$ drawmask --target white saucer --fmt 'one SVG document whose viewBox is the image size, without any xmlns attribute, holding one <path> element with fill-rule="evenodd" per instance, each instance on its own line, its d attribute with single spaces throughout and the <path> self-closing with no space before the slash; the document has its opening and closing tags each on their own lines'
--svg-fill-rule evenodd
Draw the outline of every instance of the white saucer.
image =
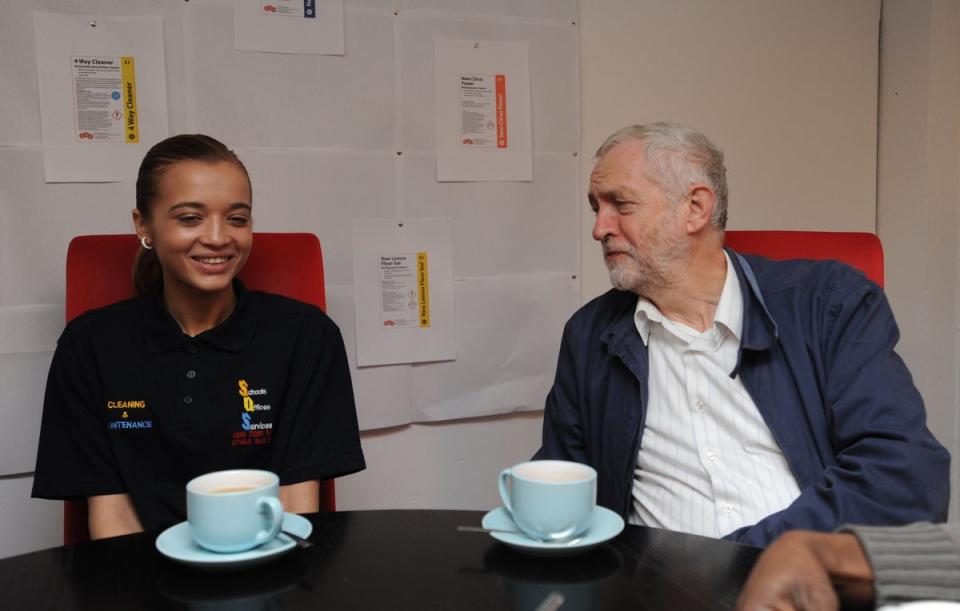
<svg viewBox="0 0 960 611">
<path fill-rule="evenodd" d="M 899 604 L 889 604 L 878 608 L 878 611 L 956 611 L 960 610 L 960 603 L 948 601 L 923 600 L 919 601 L 906 602 Z"/>
<path fill-rule="evenodd" d="M 191 536 L 188 522 L 182 522 L 165 530 L 157 537 L 155 545 L 159 552 L 174 561 L 205 570 L 218 571 L 227 571 L 247 568 L 268 562 L 288 552 L 296 547 L 296 543 L 282 533 L 273 540 L 253 549 L 235 553 L 219 553 L 210 551 L 198 545 Z M 283 529 L 304 538 L 308 538 L 312 531 L 312 523 L 298 514 L 284 513 Z"/>
<path fill-rule="evenodd" d="M 596 506 L 586 532 L 572 543 L 552 543 L 535 540 L 521 533 L 490 533 L 493 538 L 524 553 L 540 556 L 561 556 L 583 553 L 617 536 L 624 528 L 624 521 L 618 514 L 604 507 Z M 482 527 L 493 529 L 517 529 L 509 513 L 501 506 L 485 514 L 482 520 Z"/>
</svg>

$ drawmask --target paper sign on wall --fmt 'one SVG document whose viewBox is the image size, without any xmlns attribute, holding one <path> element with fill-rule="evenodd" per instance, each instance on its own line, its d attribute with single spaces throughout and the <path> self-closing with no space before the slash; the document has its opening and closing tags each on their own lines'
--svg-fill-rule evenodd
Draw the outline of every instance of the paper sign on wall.
<svg viewBox="0 0 960 611">
<path fill-rule="evenodd" d="M 89 140 L 100 142 L 125 143 L 139 143 L 139 120 L 136 101 L 136 75 L 135 58 L 130 56 L 108 57 L 74 56 L 72 60 L 72 68 L 74 99 L 74 114 L 76 121 L 76 137 L 78 141 Z"/>
<path fill-rule="evenodd" d="M 460 112 L 461 146 L 464 150 L 490 148 L 504 149 L 508 148 L 506 102 L 506 74 L 460 74 Z"/>
<path fill-rule="evenodd" d="M 235 45 L 237 49 L 280 53 L 344 55 L 344 35 L 343 0 L 234 0 Z"/>
<path fill-rule="evenodd" d="M 382 254 L 379 256 L 381 317 L 385 328 L 430 327 L 429 273 L 427 252 Z"/>
<path fill-rule="evenodd" d="M 359 366 L 450 360 L 455 358 L 451 248 L 452 224 L 449 219 L 417 219 L 413 220 L 355 220 L 353 228 L 354 285 L 357 362 Z"/>
<path fill-rule="evenodd" d="M 527 44 L 523 42 L 501 42 L 437 39 L 435 43 L 436 71 L 436 102 L 437 176 L 439 181 L 463 181 L 532 180 L 532 156 L 529 70 Z"/>
<path fill-rule="evenodd" d="M 312 19 L 316 19 L 315 3 L 311 0 L 260 0 L 261 14 L 268 17 L 273 16 L 300 19 L 298 18 Z"/>
<path fill-rule="evenodd" d="M 162 22 L 159 18 L 107 17 L 34 13 L 34 24 L 40 94 L 45 177 L 47 182 L 109 182 L 134 180 L 140 160 L 150 146 L 168 136 Z"/>
</svg>

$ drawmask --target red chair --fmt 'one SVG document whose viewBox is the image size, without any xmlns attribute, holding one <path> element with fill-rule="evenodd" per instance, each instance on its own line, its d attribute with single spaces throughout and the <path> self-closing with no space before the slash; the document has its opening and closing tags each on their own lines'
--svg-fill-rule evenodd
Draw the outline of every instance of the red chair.
<svg viewBox="0 0 960 611">
<path fill-rule="evenodd" d="M 870 279 L 882 287 L 884 283 L 884 267 L 882 246 L 878 237 L 873 233 L 851 232 L 777 231 L 725 231 L 725 243 L 734 250 L 746 254 L 753 254 L 775 259 L 831 259 L 840 261 L 859 269 Z"/>
<path fill-rule="evenodd" d="M 66 320 L 70 321 L 83 312 L 134 296 L 132 277 L 132 262 L 139 246 L 136 236 L 132 235 L 96 235 L 75 237 L 70 243 L 67 254 L 66 293 Z M 315 235 L 306 233 L 255 233 L 251 255 L 239 276 L 249 288 L 280 294 L 325 308 L 324 275 L 320 243 Z M 69 544 L 89 540 L 87 505 L 86 501 L 66 501 L 64 509 L 64 543 Z M 335 511 L 335 487 L 332 479 L 320 482 L 320 510 Z"/>
</svg>

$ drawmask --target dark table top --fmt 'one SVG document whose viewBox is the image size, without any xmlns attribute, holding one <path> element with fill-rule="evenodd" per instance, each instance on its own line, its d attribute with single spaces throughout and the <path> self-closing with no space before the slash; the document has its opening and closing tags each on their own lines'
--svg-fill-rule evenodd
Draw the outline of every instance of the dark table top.
<svg viewBox="0 0 960 611">
<path fill-rule="evenodd" d="M 157 533 L 146 533 L 41 551 L 0 560 L 0 609 L 95 609 L 99 610 L 176 609 L 208 610 L 353 609 L 497 609 L 531 611 L 552 591 L 559 591 L 566 599 L 560 611 L 588 609 L 730 610 L 760 550 L 724 541 L 629 525 L 619 537 L 582 555 L 565 558 L 537 558 L 518 553 L 483 534 L 457 532 L 457 524 L 479 525 L 483 512 L 464 511 L 396 510 L 312 514 L 306 517 L 314 524 L 313 549 L 298 549 L 272 563 L 233 573 L 207 573 L 174 563 L 158 553 L 153 545 Z"/>
</svg>

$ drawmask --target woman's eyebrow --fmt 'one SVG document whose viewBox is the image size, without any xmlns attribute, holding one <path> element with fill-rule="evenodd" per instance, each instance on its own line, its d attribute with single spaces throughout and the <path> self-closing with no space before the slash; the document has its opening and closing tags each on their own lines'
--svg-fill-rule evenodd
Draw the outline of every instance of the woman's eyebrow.
<svg viewBox="0 0 960 611">
<path fill-rule="evenodd" d="M 172 206 L 167 210 L 170 212 L 174 211 L 180 208 L 186 208 L 203 209 L 206 207 L 203 203 L 197 202 L 181 202 Z"/>
</svg>

